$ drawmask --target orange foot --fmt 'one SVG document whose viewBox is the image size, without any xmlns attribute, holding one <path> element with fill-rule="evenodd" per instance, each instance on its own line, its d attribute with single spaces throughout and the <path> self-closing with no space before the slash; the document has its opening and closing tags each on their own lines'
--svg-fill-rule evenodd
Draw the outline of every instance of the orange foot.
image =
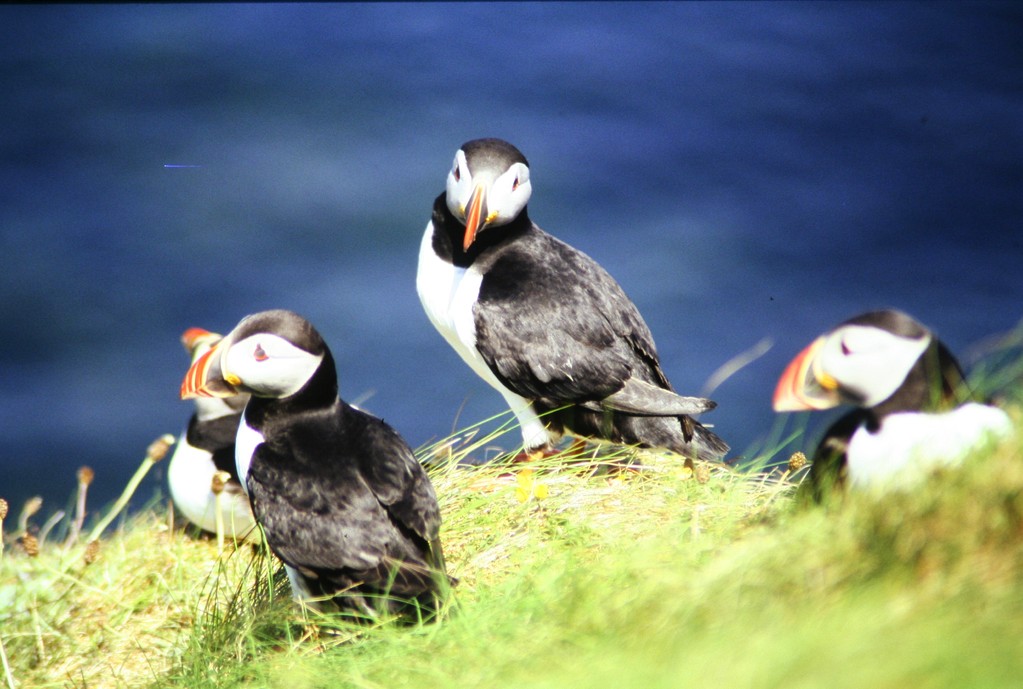
<svg viewBox="0 0 1023 689">
<path fill-rule="evenodd" d="M 545 446 L 537 449 L 528 451 L 524 450 L 511 457 L 509 461 L 512 463 L 522 463 L 538 461 L 558 454 L 557 450 Z"/>
<path fill-rule="evenodd" d="M 587 446 L 586 440 L 577 439 L 572 442 L 570 446 L 564 450 L 559 450 L 549 446 L 544 446 L 532 450 L 519 452 L 509 460 L 513 463 L 531 462 L 552 457 L 556 455 L 563 455 L 567 458 L 572 458 L 582 456 Z"/>
</svg>

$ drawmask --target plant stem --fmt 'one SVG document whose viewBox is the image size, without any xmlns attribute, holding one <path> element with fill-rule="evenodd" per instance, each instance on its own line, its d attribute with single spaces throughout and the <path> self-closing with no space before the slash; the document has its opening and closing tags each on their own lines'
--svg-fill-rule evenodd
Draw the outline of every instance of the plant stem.
<svg viewBox="0 0 1023 689">
<path fill-rule="evenodd" d="M 215 519 L 217 542 L 217 550 L 218 556 L 222 555 L 224 543 L 224 521 L 222 509 L 222 493 L 218 492 L 215 496 Z"/>
<path fill-rule="evenodd" d="M 6 682 L 8 689 L 16 689 L 16 685 L 10 667 L 9 663 L 3 643 L 2 637 L 0 637 L 0 660 L 2 660 Z"/>
<path fill-rule="evenodd" d="M 164 457 L 168 448 L 176 440 L 170 435 L 165 435 L 149 446 L 146 457 L 130 480 L 114 506 L 92 530 L 87 539 L 87 543 L 96 540 L 115 518 L 126 506 L 140 483 L 153 465 Z"/>
</svg>

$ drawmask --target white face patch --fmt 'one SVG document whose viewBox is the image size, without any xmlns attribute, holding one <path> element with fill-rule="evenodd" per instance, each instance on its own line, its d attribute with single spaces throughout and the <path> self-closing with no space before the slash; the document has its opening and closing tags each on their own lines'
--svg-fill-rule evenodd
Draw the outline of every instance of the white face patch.
<svg viewBox="0 0 1023 689">
<path fill-rule="evenodd" d="M 859 398 L 861 406 L 872 407 L 889 398 L 903 383 L 910 370 L 931 343 L 930 336 L 913 339 L 898 336 L 879 328 L 857 325 L 845 325 L 828 335 L 818 354 L 819 367 L 849 393 Z"/>
<path fill-rule="evenodd" d="M 472 176 L 469 170 L 465 155 L 462 150 L 457 150 L 452 169 L 447 176 L 446 187 L 446 203 L 453 216 L 464 220 L 467 203 L 471 195 L 473 188 Z"/>
<path fill-rule="evenodd" d="M 494 226 L 505 224 L 515 219 L 526 205 L 531 195 L 531 184 L 529 180 L 529 168 L 521 163 L 514 163 L 509 169 L 498 177 L 491 186 L 487 198 L 488 224 Z"/>
<path fill-rule="evenodd" d="M 322 362 L 322 355 L 314 355 L 297 347 L 285 339 L 273 334 L 260 333 L 231 344 L 221 358 L 221 370 L 225 379 L 232 385 L 240 384 L 258 396 L 285 398 L 295 393 L 307 383 Z"/>
<path fill-rule="evenodd" d="M 497 226 L 506 224 L 519 215 L 528 202 L 531 195 L 530 171 L 527 165 L 518 162 L 514 163 L 506 170 L 478 170 L 475 176 L 470 172 L 464 152 L 460 149 L 456 154 L 452 168 L 447 177 L 446 192 L 446 204 L 453 215 L 464 222 L 466 209 L 473 191 L 477 185 L 484 184 L 487 188 L 486 197 L 487 226 Z"/>
<path fill-rule="evenodd" d="M 197 397 L 195 403 L 197 416 L 200 421 L 209 421 L 226 416 L 237 413 L 238 409 L 232 406 L 226 400 L 229 398 L 207 397 Z"/>
</svg>

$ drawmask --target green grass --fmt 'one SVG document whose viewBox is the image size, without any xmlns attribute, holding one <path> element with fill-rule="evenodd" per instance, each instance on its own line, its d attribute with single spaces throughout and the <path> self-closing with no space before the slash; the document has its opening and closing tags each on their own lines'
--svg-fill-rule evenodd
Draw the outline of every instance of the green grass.
<svg viewBox="0 0 1023 689">
<path fill-rule="evenodd" d="M 354 628 L 329 617 L 305 616 L 291 601 L 274 560 L 248 544 L 218 557 L 214 540 L 194 537 L 170 526 L 166 505 L 154 505 L 111 529 L 88 564 L 84 545 L 49 541 L 31 558 L 9 543 L 17 528 L 14 514 L 3 523 L 9 540 L 0 565 L 0 640 L 17 687 L 280 687 L 284 688 L 513 687 L 519 689 L 729 687 L 1018 687 L 1023 673 L 1023 435 L 974 456 L 965 468 L 937 475 L 916 491 L 880 499 L 855 494 L 811 510 L 796 506 L 788 479 L 699 466 L 695 476 L 669 458 L 644 455 L 645 471 L 619 471 L 585 458 L 545 460 L 523 475 L 521 465 L 454 468 L 444 454 L 481 456 L 497 441 L 470 433 L 422 453 L 442 456 L 431 468 L 445 520 L 442 533 L 450 572 L 459 578 L 455 607 L 438 624 Z"/>
</svg>

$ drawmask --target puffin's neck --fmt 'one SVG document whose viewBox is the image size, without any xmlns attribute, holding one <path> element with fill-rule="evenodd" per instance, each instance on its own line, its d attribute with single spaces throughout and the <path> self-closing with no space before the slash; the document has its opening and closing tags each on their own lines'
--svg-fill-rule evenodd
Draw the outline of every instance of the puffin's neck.
<svg viewBox="0 0 1023 689">
<path fill-rule="evenodd" d="M 338 402 L 338 387 L 336 366 L 329 350 L 324 353 L 322 361 L 307 383 L 297 393 L 282 399 L 252 396 L 245 409 L 245 416 L 247 421 L 262 427 L 278 418 L 329 408 Z"/>
<path fill-rule="evenodd" d="M 528 216 L 527 208 L 523 208 L 515 219 L 504 225 L 486 228 L 478 233 L 474 242 L 466 252 L 463 248 L 465 225 L 456 219 L 447 206 L 445 193 L 441 193 L 435 201 L 431 220 L 434 228 L 432 244 L 434 250 L 440 258 L 460 267 L 469 267 L 481 253 L 512 236 L 525 232 L 531 227 L 532 223 Z"/>
</svg>

